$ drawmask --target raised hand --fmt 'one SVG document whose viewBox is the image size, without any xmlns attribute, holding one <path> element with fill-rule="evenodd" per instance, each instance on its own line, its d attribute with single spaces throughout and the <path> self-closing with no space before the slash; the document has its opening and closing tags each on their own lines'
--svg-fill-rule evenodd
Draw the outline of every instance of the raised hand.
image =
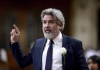
<svg viewBox="0 0 100 70">
<path fill-rule="evenodd" d="M 11 33 L 10 41 L 11 39 L 11 43 L 13 43 L 18 42 L 18 38 L 20 34 L 20 32 L 18 28 L 14 23 L 13 26 L 15 28 L 12 29 L 10 35 Z"/>
</svg>

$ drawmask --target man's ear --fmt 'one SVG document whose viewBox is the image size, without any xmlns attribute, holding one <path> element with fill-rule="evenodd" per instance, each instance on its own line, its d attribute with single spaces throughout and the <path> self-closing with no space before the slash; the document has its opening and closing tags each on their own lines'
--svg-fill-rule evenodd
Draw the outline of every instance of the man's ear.
<svg viewBox="0 0 100 70">
<path fill-rule="evenodd" d="M 62 27 L 59 27 L 60 30 L 62 30 Z"/>
<path fill-rule="evenodd" d="M 62 30 L 63 25 L 60 23 L 59 24 L 59 29 Z"/>
</svg>

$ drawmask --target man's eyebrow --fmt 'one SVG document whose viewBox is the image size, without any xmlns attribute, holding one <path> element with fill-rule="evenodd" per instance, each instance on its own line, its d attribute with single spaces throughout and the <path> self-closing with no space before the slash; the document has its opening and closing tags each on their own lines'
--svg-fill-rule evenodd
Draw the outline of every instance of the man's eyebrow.
<svg viewBox="0 0 100 70">
<path fill-rule="evenodd" d="M 47 20 L 49 21 L 55 21 L 53 20 Z M 46 21 L 46 20 L 42 20 L 45 21 Z"/>
<path fill-rule="evenodd" d="M 51 21 L 55 21 L 53 20 L 48 20 Z"/>
</svg>

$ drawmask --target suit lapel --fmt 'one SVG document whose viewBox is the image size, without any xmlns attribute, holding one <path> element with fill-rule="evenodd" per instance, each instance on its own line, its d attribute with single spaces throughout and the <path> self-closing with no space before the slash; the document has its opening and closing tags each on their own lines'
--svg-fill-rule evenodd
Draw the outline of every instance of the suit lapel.
<svg viewBox="0 0 100 70">
<path fill-rule="evenodd" d="M 67 36 L 63 35 L 62 43 L 62 47 L 64 47 L 67 51 L 68 49 L 68 41 L 69 41 Z M 65 58 L 62 54 L 62 60 L 63 70 L 65 70 L 65 66 L 66 62 L 65 63 Z"/>
<path fill-rule="evenodd" d="M 40 52 L 41 52 L 41 56 L 42 55 L 45 45 L 45 44 L 47 40 L 48 39 L 44 39 L 41 43 L 41 47 L 42 45 Z"/>
<path fill-rule="evenodd" d="M 48 39 L 43 39 L 43 41 L 41 41 L 41 45 L 40 56 L 40 70 L 42 70 L 42 56 L 45 45 L 45 44 L 47 40 Z"/>
</svg>

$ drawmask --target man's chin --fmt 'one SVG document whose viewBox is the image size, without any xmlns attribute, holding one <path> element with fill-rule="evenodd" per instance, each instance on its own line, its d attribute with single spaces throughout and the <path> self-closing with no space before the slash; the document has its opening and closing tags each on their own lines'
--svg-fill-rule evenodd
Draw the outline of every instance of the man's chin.
<svg viewBox="0 0 100 70">
<path fill-rule="evenodd" d="M 51 39 L 53 38 L 49 36 L 45 36 L 45 38 L 50 39 Z"/>
<path fill-rule="evenodd" d="M 52 39 L 53 37 L 53 35 L 51 34 L 44 34 L 44 37 L 48 39 Z"/>
</svg>

